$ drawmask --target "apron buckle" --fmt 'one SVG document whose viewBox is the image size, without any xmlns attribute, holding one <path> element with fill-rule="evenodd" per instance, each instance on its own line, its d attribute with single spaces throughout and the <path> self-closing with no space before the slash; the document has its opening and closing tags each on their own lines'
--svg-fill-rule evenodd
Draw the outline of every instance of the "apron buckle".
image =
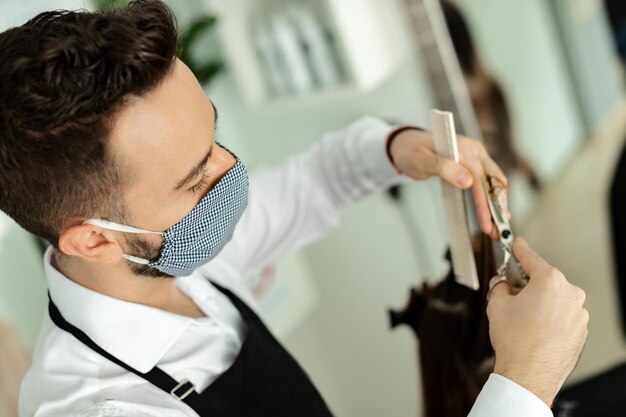
<svg viewBox="0 0 626 417">
<path fill-rule="evenodd" d="M 179 384 L 170 391 L 170 394 L 180 401 L 182 401 L 192 393 L 195 389 L 194 385 L 187 380 L 182 380 Z M 183 391 L 183 393 L 179 395 L 178 390 Z"/>
</svg>

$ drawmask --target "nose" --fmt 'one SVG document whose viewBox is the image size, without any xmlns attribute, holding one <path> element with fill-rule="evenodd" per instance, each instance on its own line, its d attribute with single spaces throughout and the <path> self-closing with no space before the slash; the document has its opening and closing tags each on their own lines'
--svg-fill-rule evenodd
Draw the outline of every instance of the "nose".
<svg viewBox="0 0 626 417">
<path fill-rule="evenodd" d="M 236 163 L 236 157 L 228 150 L 218 143 L 216 142 L 213 159 L 210 164 L 210 169 L 214 172 L 211 176 L 210 186 L 209 189 L 213 188 L 226 174 Z"/>
<path fill-rule="evenodd" d="M 226 148 L 220 144 L 216 142 L 217 150 L 218 148 L 218 153 L 220 158 L 220 162 L 223 162 L 225 171 L 226 172 L 234 166 L 236 162 L 236 157 Z"/>
</svg>

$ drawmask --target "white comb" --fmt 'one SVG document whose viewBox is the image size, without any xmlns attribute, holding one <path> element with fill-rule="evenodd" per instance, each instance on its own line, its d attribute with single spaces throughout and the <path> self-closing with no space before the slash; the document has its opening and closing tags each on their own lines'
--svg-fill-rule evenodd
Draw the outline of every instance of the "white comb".
<svg viewBox="0 0 626 417">
<path fill-rule="evenodd" d="M 479 283 L 472 245 L 463 191 L 442 180 L 442 192 L 449 237 L 453 267 L 456 281 L 474 290 L 479 289 Z M 431 115 L 435 149 L 438 155 L 459 162 L 459 153 L 453 115 L 450 111 L 431 110 Z"/>
</svg>

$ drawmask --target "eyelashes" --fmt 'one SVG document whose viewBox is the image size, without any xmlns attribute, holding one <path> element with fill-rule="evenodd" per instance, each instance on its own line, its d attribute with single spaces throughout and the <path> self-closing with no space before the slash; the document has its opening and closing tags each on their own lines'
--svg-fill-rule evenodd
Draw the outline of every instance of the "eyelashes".
<svg viewBox="0 0 626 417">
<path fill-rule="evenodd" d="M 189 189 L 189 192 L 194 195 L 200 194 L 202 192 L 206 190 L 206 188 L 209 184 L 209 179 L 211 171 L 208 167 L 208 163 L 212 156 L 211 154 L 206 162 L 204 167 L 202 171 L 202 177 L 200 181 L 195 185 Z M 216 143 L 216 147 L 220 145 Z M 215 140 L 217 141 L 217 137 Z"/>
<path fill-rule="evenodd" d="M 195 185 L 188 190 L 193 194 L 196 195 L 200 193 L 205 190 L 208 185 L 209 181 L 208 182 L 210 171 L 205 167 L 202 172 L 202 177 L 200 181 Z"/>
</svg>

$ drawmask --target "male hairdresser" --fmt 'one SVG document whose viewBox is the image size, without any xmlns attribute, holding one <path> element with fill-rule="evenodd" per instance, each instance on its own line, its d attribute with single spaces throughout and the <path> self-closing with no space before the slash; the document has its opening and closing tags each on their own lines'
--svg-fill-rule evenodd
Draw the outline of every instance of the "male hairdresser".
<svg viewBox="0 0 626 417">
<path fill-rule="evenodd" d="M 483 232 L 494 233 L 480 179 L 487 174 L 505 178 L 480 143 L 464 138 L 460 141 L 461 165 L 434 155 L 431 134 L 412 129 L 395 129 L 372 117 L 364 118 L 338 132 L 330 133 L 306 152 L 248 182 L 246 167 L 234 152 L 215 140 L 217 111 L 187 67 L 175 57 L 177 40 L 173 15 L 161 1 L 142 0 L 113 13 L 49 12 L 0 35 L 0 208 L 24 228 L 52 244 L 43 257 L 50 299 L 31 367 L 21 386 L 19 413 L 21 417 L 120 416 L 130 417 L 331 416 L 331 411 L 305 371 L 270 333 L 258 315 L 245 277 L 327 233 L 339 224 L 339 208 L 409 177 L 418 180 L 438 176 L 461 188 L 472 188 Z M 488 311 L 497 364 L 470 414 L 475 417 L 551 416 L 549 406 L 579 357 L 586 335 L 587 313 L 583 308 L 584 295 L 521 241 L 516 242 L 515 253 L 531 279 L 527 287 L 515 296 L 505 282 L 493 286 Z"/>
</svg>

